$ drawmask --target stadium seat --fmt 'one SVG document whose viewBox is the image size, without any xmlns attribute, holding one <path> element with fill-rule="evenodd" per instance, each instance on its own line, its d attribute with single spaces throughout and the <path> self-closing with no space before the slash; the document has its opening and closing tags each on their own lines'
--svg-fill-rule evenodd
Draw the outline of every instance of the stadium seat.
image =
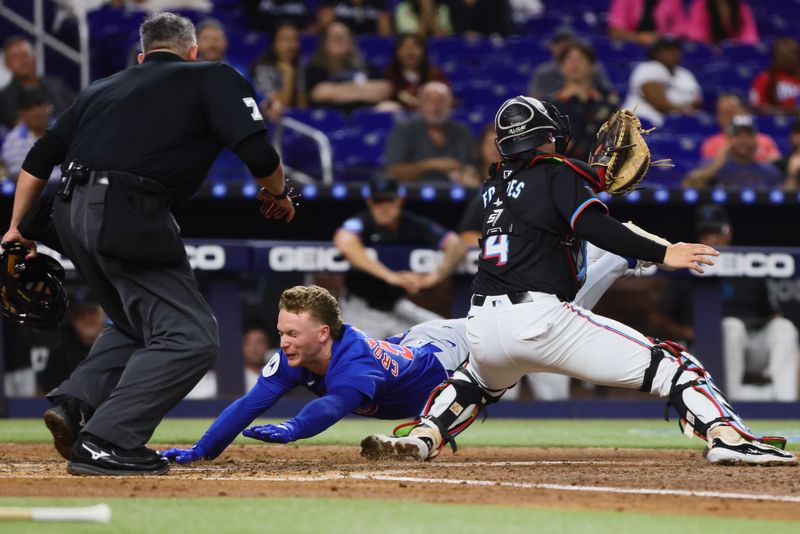
<svg viewBox="0 0 800 534">
<path fill-rule="evenodd" d="M 362 108 L 354 110 L 350 118 L 351 127 L 364 131 L 376 131 L 380 130 L 388 132 L 397 122 L 406 119 L 406 113 L 402 112 L 397 112 L 377 111 L 373 108 Z"/>
<path fill-rule="evenodd" d="M 690 115 L 673 113 L 675 114 L 666 114 L 663 126 L 655 131 L 653 135 L 657 133 L 664 132 L 677 135 L 686 134 L 693 134 L 703 136 L 711 135 L 717 132 L 719 128 L 714 117 L 706 113 L 698 113 Z"/>
<path fill-rule="evenodd" d="M 228 55 L 232 62 L 239 63 L 248 66 L 254 61 L 257 56 L 264 52 L 269 44 L 269 41 L 263 33 L 255 32 L 227 32 L 229 42 Z"/>
<path fill-rule="evenodd" d="M 331 133 L 343 129 L 346 123 L 345 116 L 340 112 L 336 110 L 321 108 L 314 108 L 305 110 L 293 109 L 286 112 L 285 115 L 292 118 L 314 127 L 327 133 Z"/>
<path fill-rule="evenodd" d="M 369 132 L 364 132 L 360 130 L 345 130 L 336 133 L 331 136 L 334 160 L 334 168 L 338 179 L 355 180 L 365 180 L 383 166 L 384 147 L 386 139 L 386 131 L 380 130 Z"/>
</svg>

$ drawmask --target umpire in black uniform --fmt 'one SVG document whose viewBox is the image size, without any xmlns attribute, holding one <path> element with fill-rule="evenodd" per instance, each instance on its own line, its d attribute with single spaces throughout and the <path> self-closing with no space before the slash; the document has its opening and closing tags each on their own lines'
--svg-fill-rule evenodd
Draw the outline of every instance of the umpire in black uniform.
<svg viewBox="0 0 800 534">
<path fill-rule="evenodd" d="M 21 241 L 33 250 L 33 243 L 24 239 L 17 228 L 24 215 L 36 205 L 53 166 L 61 163 L 64 174 L 53 205 L 53 217 L 62 249 L 74 263 L 114 324 L 106 327 L 83 362 L 66 381 L 48 395 L 54 406 L 44 414 L 58 451 L 70 460 L 68 472 L 80 475 L 160 474 L 169 470 L 169 462 L 144 446 L 166 412 L 179 402 L 214 364 L 219 345 L 216 319 L 199 291 L 170 208 L 195 193 L 220 150 L 228 146 L 241 157 L 265 192 L 265 217 L 291 220 L 295 209 L 285 191 L 283 171 L 277 154 L 265 139 L 266 127 L 248 83 L 231 66 L 216 62 L 198 62 L 195 29 L 189 20 L 168 12 L 149 17 L 140 28 L 142 51 L 137 65 L 89 85 L 29 152 L 19 179 L 10 228 L 2 241 Z"/>
</svg>

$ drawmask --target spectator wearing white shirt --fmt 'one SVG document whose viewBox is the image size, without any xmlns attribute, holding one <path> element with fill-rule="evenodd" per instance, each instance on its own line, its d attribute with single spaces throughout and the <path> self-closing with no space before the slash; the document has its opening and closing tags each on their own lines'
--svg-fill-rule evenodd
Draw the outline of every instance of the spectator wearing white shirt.
<svg viewBox="0 0 800 534">
<path fill-rule="evenodd" d="M 21 94 L 18 103 L 17 111 L 20 123 L 10 130 L 3 143 L 1 157 L 5 165 L 8 178 L 16 181 L 24 161 L 29 151 L 38 139 L 42 137 L 51 123 L 50 107 L 42 93 L 38 91 L 26 91 Z M 57 178 L 61 175 L 59 168 L 54 168 L 51 178 Z"/>
<path fill-rule="evenodd" d="M 638 116 L 647 120 L 655 126 L 663 126 L 664 114 L 674 112 L 690 114 L 695 112 L 702 103 L 702 96 L 700 87 L 693 73 L 680 65 L 682 60 L 682 42 L 673 36 L 661 36 L 651 47 L 648 52 L 650 60 L 642 63 L 635 67 L 629 79 L 628 95 L 623 107 L 636 110 Z"/>
</svg>

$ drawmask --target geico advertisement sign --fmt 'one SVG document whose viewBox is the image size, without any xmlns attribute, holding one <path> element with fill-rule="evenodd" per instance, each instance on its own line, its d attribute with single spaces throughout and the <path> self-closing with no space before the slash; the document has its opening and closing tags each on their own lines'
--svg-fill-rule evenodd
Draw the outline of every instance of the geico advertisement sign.
<svg viewBox="0 0 800 534">
<path fill-rule="evenodd" d="M 192 269 L 204 271 L 216 271 L 221 270 L 225 267 L 226 259 L 226 254 L 224 248 L 218 245 L 185 245 L 186 254 Z M 45 246 L 39 245 L 37 250 L 54 258 L 59 261 L 65 270 L 74 270 L 74 265 L 68 258 Z"/>
<path fill-rule="evenodd" d="M 278 246 L 269 250 L 269 266 L 272 271 L 281 272 L 305 271 L 324 272 L 344 272 L 350 269 L 350 264 L 335 247 L 323 246 Z M 415 249 L 409 253 L 409 270 L 422 273 L 431 272 L 436 269 L 443 257 L 443 252 L 429 249 Z M 456 272 L 472 274 L 476 271 L 478 250 L 470 250 Z M 377 259 L 377 252 L 373 249 L 367 247 L 366 252 L 373 259 Z"/>
<path fill-rule="evenodd" d="M 773 253 L 751 252 L 744 253 L 736 252 L 722 252 L 719 257 L 713 258 L 715 265 L 711 266 L 703 265 L 704 274 L 700 274 L 690 271 L 693 275 L 700 276 L 729 277 L 775 278 L 789 278 L 795 275 L 795 261 L 793 255 L 786 253 Z"/>
</svg>

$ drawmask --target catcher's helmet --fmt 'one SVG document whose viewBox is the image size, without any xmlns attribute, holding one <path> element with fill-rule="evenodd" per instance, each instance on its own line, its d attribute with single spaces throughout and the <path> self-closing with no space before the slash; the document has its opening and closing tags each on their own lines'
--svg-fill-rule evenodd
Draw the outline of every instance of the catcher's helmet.
<svg viewBox="0 0 800 534">
<path fill-rule="evenodd" d="M 501 155 L 505 158 L 533 150 L 541 145 L 551 141 L 556 141 L 557 145 L 556 150 L 562 152 L 570 133 L 569 117 L 561 115 L 552 103 L 541 101 L 534 98 L 520 95 L 505 101 L 498 111 L 495 117 L 496 144 Z"/>
<path fill-rule="evenodd" d="M 42 329 L 56 329 L 67 308 L 67 298 L 62 285 L 64 278 L 64 269 L 58 261 L 48 255 L 38 254 L 34 258 L 26 259 L 27 249 L 19 243 L 3 243 L 0 255 L 0 313 L 20 324 Z"/>
</svg>

